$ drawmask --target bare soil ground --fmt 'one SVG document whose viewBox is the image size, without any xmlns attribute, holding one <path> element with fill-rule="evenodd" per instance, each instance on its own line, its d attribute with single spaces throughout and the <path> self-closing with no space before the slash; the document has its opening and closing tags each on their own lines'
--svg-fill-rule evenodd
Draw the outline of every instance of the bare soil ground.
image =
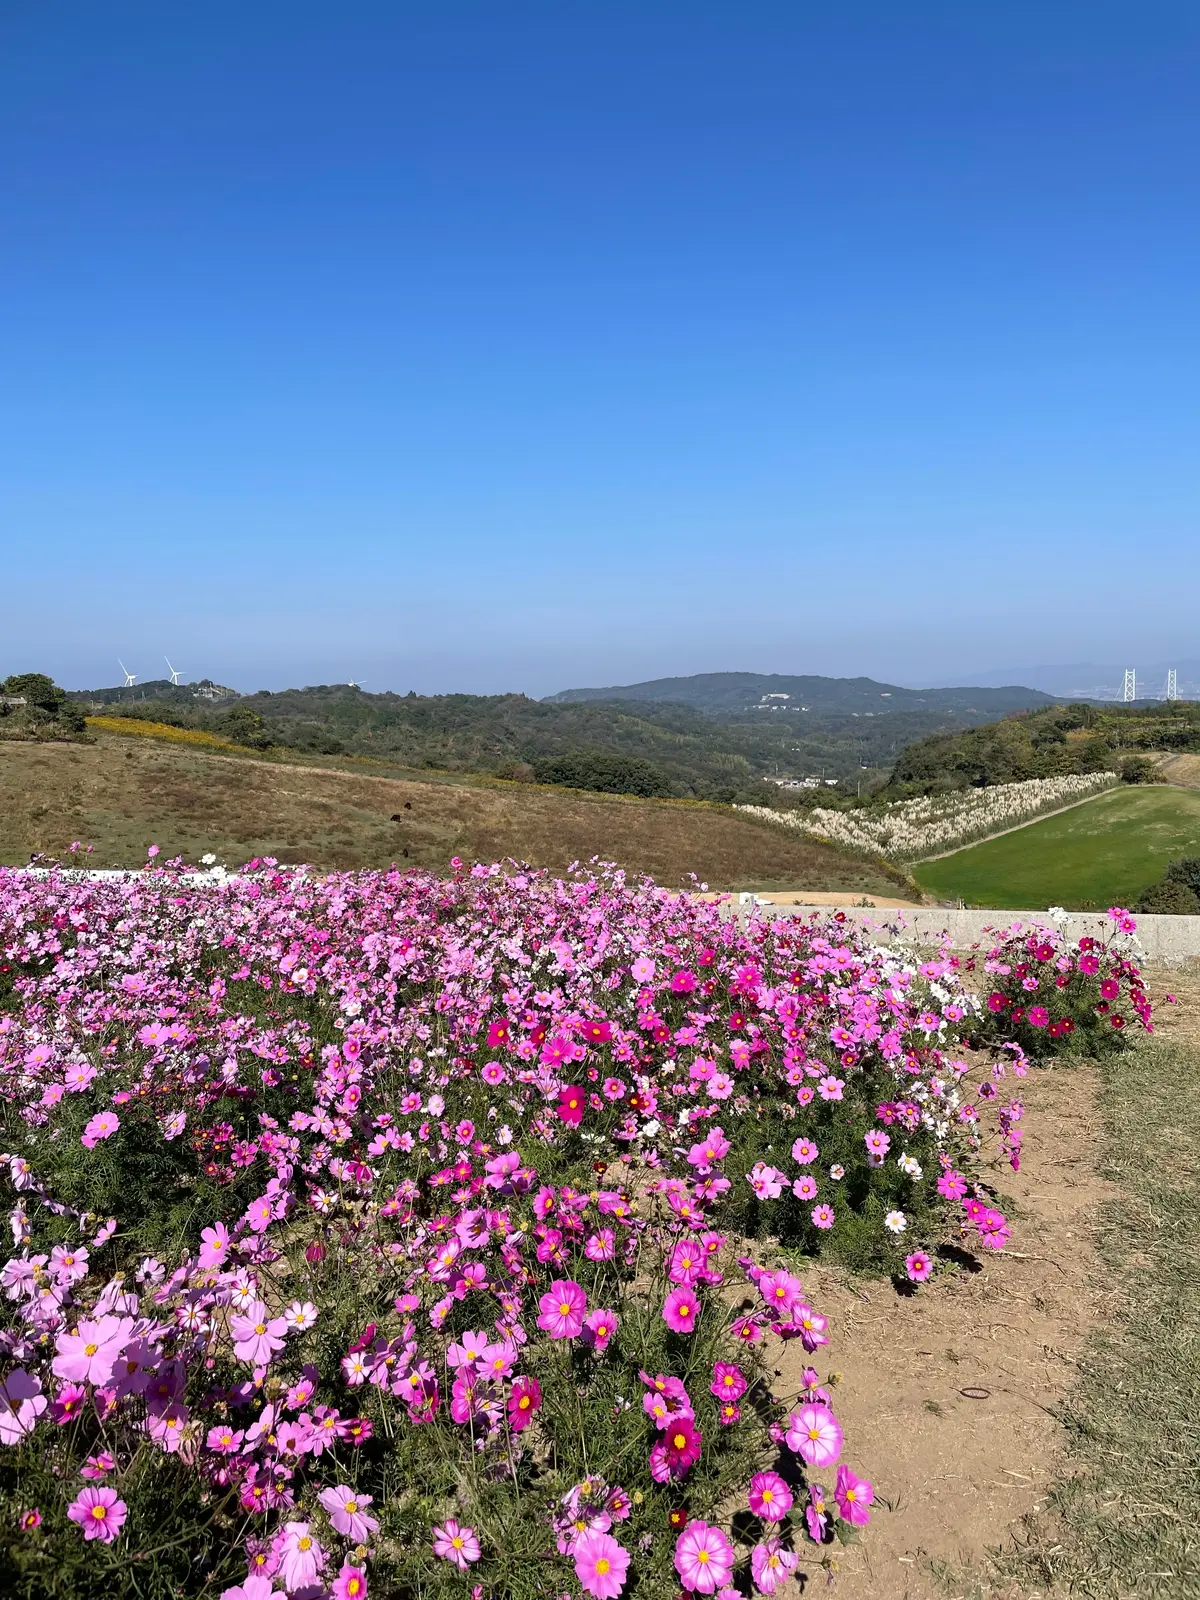
<svg viewBox="0 0 1200 1600">
<path fill-rule="evenodd" d="M 815 1305 L 830 1317 L 831 1344 L 818 1370 L 837 1369 L 845 1378 L 835 1400 L 847 1434 L 846 1459 L 876 1485 L 877 1511 L 861 1543 L 840 1554 L 837 1592 L 847 1599 L 932 1600 L 963 1592 L 940 1586 L 936 1570 L 973 1567 L 1036 1509 L 1062 1468 L 1063 1431 L 1052 1410 L 1075 1382 L 1075 1359 L 1089 1330 L 1106 1315 L 1107 1300 L 1093 1245 L 1094 1212 L 1110 1190 L 1094 1170 L 1101 1138 L 1097 1111 L 1098 1073 L 1090 1066 L 1034 1070 L 1025 1081 L 1027 1156 L 1019 1175 L 1004 1166 L 993 1177 L 1014 1223 L 1012 1249 L 996 1257 L 981 1250 L 975 1266 L 945 1269 L 915 1295 L 901 1297 L 890 1284 L 852 1277 L 841 1269 L 816 1269 L 805 1275 Z M 792 1345 L 777 1393 L 797 1387 L 805 1353 Z M 813 1586 L 824 1581 L 813 1567 Z"/>
<path fill-rule="evenodd" d="M 1200 788 L 1200 755 L 1183 753 L 1163 756 L 1159 758 L 1159 770 L 1168 782 L 1189 788 Z"/>
<path fill-rule="evenodd" d="M 0 742 L 0 861 L 23 864 L 35 850 L 60 857 L 74 839 L 96 845 L 90 866 L 141 865 L 150 842 L 193 862 L 209 850 L 232 866 L 263 854 L 328 869 L 410 864 L 444 872 L 451 857 L 489 861 L 511 857 L 560 871 L 574 861 L 600 857 L 673 887 L 689 886 L 691 872 L 715 889 L 768 888 L 798 884 L 858 897 L 897 890 L 900 875 L 713 805 L 594 794 L 488 780 L 451 781 L 442 775 L 397 778 L 218 753 L 151 739 L 101 733 L 93 745 Z"/>
</svg>

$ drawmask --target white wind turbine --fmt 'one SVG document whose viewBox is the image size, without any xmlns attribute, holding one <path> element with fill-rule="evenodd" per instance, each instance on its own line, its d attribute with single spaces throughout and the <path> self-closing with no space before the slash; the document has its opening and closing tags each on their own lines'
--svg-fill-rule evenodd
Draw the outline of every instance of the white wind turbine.
<svg viewBox="0 0 1200 1600">
<path fill-rule="evenodd" d="M 122 687 L 130 687 L 134 686 L 136 679 L 136 674 L 130 673 L 125 667 L 123 662 L 118 657 L 118 663 L 124 675 Z"/>
<path fill-rule="evenodd" d="M 168 658 L 164 656 L 170 675 L 170 680 L 173 686 L 178 686 L 180 682 L 180 674 L 178 670 L 173 668 Z"/>
</svg>

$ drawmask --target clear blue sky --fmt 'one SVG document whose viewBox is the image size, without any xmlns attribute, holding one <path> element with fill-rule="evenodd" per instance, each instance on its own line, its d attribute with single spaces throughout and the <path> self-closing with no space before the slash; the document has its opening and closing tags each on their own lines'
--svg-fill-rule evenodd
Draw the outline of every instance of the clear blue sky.
<svg viewBox="0 0 1200 1600">
<path fill-rule="evenodd" d="M 428 0 L 427 4 L 5 0 L 0 10 L 0 671 L 41 667 L 74 687 L 115 681 L 117 655 L 144 678 L 175 665 L 247 688 L 357 678 L 370 688 L 546 691 L 704 669 L 865 672 L 915 684 L 1023 662 L 1196 656 L 1200 565 L 1200 9 L 1193 1 L 814 4 Z"/>
</svg>

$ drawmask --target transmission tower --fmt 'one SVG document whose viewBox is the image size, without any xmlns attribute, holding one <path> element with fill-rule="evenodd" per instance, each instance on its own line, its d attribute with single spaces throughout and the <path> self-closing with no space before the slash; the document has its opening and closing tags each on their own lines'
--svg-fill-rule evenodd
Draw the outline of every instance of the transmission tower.
<svg viewBox="0 0 1200 1600">
<path fill-rule="evenodd" d="M 1136 700 L 1136 669 L 1125 669 L 1122 697 L 1123 702 L 1132 702 Z"/>
<path fill-rule="evenodd" d="M 1166 692 L 1166 698 L 1169 702 L 1178 700 L 1177 681 L 1177 673 L 1176 669 L 1172 668 L 1167 671 Z"/>
</svg>

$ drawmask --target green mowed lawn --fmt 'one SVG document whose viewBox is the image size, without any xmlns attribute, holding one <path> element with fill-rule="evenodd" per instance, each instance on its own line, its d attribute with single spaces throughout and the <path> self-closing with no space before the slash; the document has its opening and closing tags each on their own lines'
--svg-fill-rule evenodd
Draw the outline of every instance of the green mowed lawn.
<svg viewBox="0 0 1200 1600">
<path fill-rule="evenodd" d="M 1168 861 L 1186 855 L 1200 855 L 1200 792 L 1162 785 L 1118 788 L 1058 815 L 913 868 L 913 875 L 924 890 L 942 900 L 961 899 L 969 905 L 1010 909 L 1043 909 L 1053 904 L 1078 909 L 1131 903 L 1152 883 L 1160 878 Z"/>
</svg>

